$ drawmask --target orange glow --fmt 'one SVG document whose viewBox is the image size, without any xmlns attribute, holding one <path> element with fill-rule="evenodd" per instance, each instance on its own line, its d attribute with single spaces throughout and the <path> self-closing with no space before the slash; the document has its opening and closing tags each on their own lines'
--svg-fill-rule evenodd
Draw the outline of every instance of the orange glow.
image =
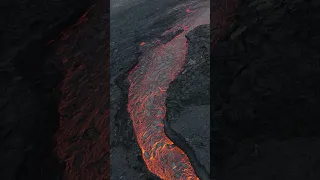
<svg viewBox="0 0 320 180">
<path fill-rule="evenodd" d="M 166 95 L 165 93 L 170 83 L 178 74 L 182 69 L 187 51 L 188 47 L 185 37 L 181 34 L 166 44 L 160 45 L 153 50 L 153 53 L 151 53 L 142 58 L 139 65 L 134 68 L 129 74 L 128 79 L 130 83 L 128 98 L 128 108 L 138 143 L 142 151 L 143 158 L 149 170 L 162 179 L 169 180 L 174 180 L 178 179 L 182 180 L 186 180 L 190 179 L 195 180 L 199 179 L 196 175 L 194 170 L 186 154 L 169 139 L 164 132 L 164 126 L 163 122 L 166 112 L 165 100 Z"/>
<path fill-rule="evenodd" d="M 145 42 L 141 42 L 143 43 L 140 43 L 140 47 L 141 46 L 145 45 Z"/>
<path fill-rule="evenodd" d="M 190 11 L 192 14 L 183 19 L 173 27 L 165 31 L 161 36 L 165 36 L 171 33 L 183 30 L 183 32 L 166 44 L 161 44 L 147 52 L 140 57 L 138 65 L 133 70 L 129 72 L 128 79 L 130 85 L 129 89 L 127 109 L 130 115 L 137 140 L 142 152 L 142 156 L 149 170 L 162 179 L 167 180 L 199 180 L 189 160 L 188 156 L 167 137 L 164 131 L 164 120 L 166 112 L 165 100 L 167 96 L 166 91 L 170 84 L 182 70 L 185 63 L 186 55 L 188 51 L 188 47 L 187 40 L 185 36 L 192 29 L 202 24 L 210 24 L 209 16 L 210 12 L 209 3 L 207 3 L 201 11 Z"/>
</svg>

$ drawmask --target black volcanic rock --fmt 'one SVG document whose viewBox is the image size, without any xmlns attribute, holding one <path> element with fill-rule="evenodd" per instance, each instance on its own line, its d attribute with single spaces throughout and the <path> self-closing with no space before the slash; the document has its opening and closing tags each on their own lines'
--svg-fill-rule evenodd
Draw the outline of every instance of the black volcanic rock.
<svg viewBox="0 0 320 180">
<path fill-rule="evenodd" d="M 58 121 L 59 119 L 57 110 L 59 94 L 55 89 L 61 80 L 62 74 L 59 69 L 60 60 L 54 56 L 52 50 L 45 45 L 50 40 L 59 38 L 59 33 L 74 23 L 86 10 L 93 3 L 90 1 L 77 1 L 73 0 L 59 1 L 47 0 L 43 1 L 19 0 L 1 2 L 0 29 L 0 179 L 6 180 L 17 179 L 57 179 L 59 175 L 60 169 L 59 163 L 52 153 L 54 144 L 52 136 L 58 127 Z"/>
<path fill-rule="evenodd" d="M 93 1 L 90 0 L 81 2 L 74 0 L 68 0 L 64 1 L 60 0 L 56 1 L 51 0 L 39 1 L 29 1 L 14 0 L 10 1 L 6 1 L 0 5 L 1 10 L 0 43 L 1 64 L 0 66 L 2 69 L 4 65 L 8 65 L 18 55 L 19 51 L 23 51 L 28 48 L 29 44 L 38 41 L 45 43 L 57 35 L 68 26 L 69 26 L 77 20 Z"/>
<path fill-rule="evenodd" d="M 210 62 L 209 60 L 210 56 L 209 52 L 210 46 L 210 41 L 208 45 L 208 41 L 210 40 L 210 33 L 209 25 L 201 25 L 191 31 L 186 35 L 188 46 L 188 53 L 186 58 L 186 62 L 183 70 L 170 85 L 170 86 L 167 92 L 168 96 L 167 101 L 169 107 L 170 107 L 169 100 L 177 101 L 181 102 L 181 105 L 206 105 L 210 103 L 209 99 L 209 89 L 210 67 Z"/>
<path fill-rule="evenodd" d="M 212 166 L 216 168 L 215 174 L 226 180 L 241 179 L 253 180 L 280 179 L 308 179 L 312 180 L 319 179 L 319 152 L 312 151 L 319 142 L 319 111 L 320 105 L 319 86 L 320 68 L 319 63 L 320 51 L 319 34 L 320 10 L 318 1 L 306 1 L 302 0 L 290 1 L 244 1 L 237 12 L 236 21 L 228 30 L 227 35 L 219 40 L 212 50 L 211 59 L 211 96 L 212 100 L 211 107 L 212 114 L 211 127 L 213 131 L 212 142 Z M 304 156 L 313 157 L 309 159 Z"/>
<path fill-rule="evenodd" d="M 167 136 L 181 148 L 188 156 L 195 169 L 198 176 L 202 179 L 206 179 L 208 174 L 204 171 L 210 172 L 210 162 L 208 157 L 210 156 L 210 102 L 210 94 L 209 96 L 210 88 L 210 25 L 200 25 L 191 31 L 186 35 L 188 46 L 188 53 L 186 57 L 186 63 L 183 70 L 170 85 L 167 91 L 167 96 L 166 104 L 167 108 L 166 131 Z"/>
</svg>

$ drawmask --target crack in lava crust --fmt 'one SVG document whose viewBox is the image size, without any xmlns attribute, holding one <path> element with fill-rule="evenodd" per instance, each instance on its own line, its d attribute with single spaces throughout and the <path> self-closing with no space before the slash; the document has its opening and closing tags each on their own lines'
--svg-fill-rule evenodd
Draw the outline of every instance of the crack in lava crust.
<svg viewBox="0 0 320 180">
<path fill-rule="evenodd" d="M 186 154 L 167 137 L 164 131 L 164 124 L 163 120 L 166 113 L 165 98 L 166 100 L 166 90 L 170 84 L 181 71 L 183 67 L 188 49 L 187 39 L 185 37 L 186 33 L 201 24 L 209 24 L 209 15 L 210 11 L 208 5 L 205 11 L 199 11 L 200 13 L 186 18 L 184 22 L 180 23 L 178 28 L 183 27 L 184 31 L 168 43 L 159 45 L 148 53 L 141 57 L 140 62 L 129 74 L 128 79 L 130 84 L 128 98 L 128 111 L 133 122 L 133 126 L 137 139 L 137 141 L 142 151 L 143 158 L 149 170 L 158 176 L 162 179 L 171 180 L 177 179 L 186 180 L 199 180 Z"/>
</svg>

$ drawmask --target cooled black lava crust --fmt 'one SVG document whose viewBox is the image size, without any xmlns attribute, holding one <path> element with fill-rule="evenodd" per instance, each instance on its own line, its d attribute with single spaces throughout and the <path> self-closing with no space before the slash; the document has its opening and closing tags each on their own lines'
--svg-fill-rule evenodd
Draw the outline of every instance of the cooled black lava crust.
<svg viewBox="0 0 320 180">
<path fill-rule="evenodd" d="M 165 123 L 165 132 L 168 137 L 187 154 L 199 178 L 202 180 L 210 179 L 209 177 L 210 163 L 209 159 L 210 153 L 210 102 L 210 52 L 210 25 L 201 25 L 192 30 L 186 35 L 188 46 L 188 51 L 185 64 L 182 71 L 170 85 L 167 91 L 167 96 L 166 103 L 167 111 Z"/>
<path fill-rule="evenodd" d="M 57 179 L 62 170 L 57 160 L 51 152 L 54 147 L 53 136 L 58 127 L 58 122 L 59 118 L 57 110 L 59 97 L 59 92 L 55 89 L 62 79 L 63 75 L 58 69 L 60 60 L 54 54 L 46 45 L 49 40 L 58 38 L 59 33 L 75 22 L 88 8 L 92 3 L 92 1 L 77 1 L 73 0 L 55 1 L 48 0 L 42 1 L 34 1 L 28 0 L 24 1 L 16 0 L 11 1 L 4 1 L 0 3 L 1 14 L 0 39 L 0 119 L 0 179 L 6 180 L 17 179 Z"/>
<path fill-rule="evenodd" d="M 211 109 L 212 113 L 211 126 L 212 132 L 211 141 L 213 174 L 220 179 L 230 180 L 237 179 L 258 180 L 277 179 L 288 179 L 295 180 L 302 179 L 315 180 L 320 178 L 319 169 L 319 150 L 320 136 L 319 126 L 320 70 L 319 61 L 320 43 L 319 39 L 320 5 L 319 1 L 306 1 L 302 0 L 286 1 L 250 1 L 243 1 L 235 15 L 235 22 L 228 30 L 227 35 L 219 40 L 212 50 L 211 57 Z"/>
</svg>

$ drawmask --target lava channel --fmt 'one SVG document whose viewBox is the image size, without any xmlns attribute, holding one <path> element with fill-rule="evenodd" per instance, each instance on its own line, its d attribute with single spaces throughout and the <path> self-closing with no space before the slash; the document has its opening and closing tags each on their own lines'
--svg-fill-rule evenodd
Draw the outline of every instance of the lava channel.
<svg viewBox="0 0 320 180">
<path fill-rule="evenodd" d="M 209 24 L 210 7 L 208 2 L 204 9 L 192 13 L 188 13 L 187 17 L 178 25 L 170 30 L 166 31 L 165 34 L 175 31 L 179 29 L 185 30 L 167 43 L 159 45 L 141 57 L 139 63 L 128 75 L 128 80 L 130 84 L 128 98 L 128 102 L 127 106 L 130 117 L 133 122 L 133 126 L 138 143 L 142 151 L 142 156 L 149 170 L 162 179 L 169 180 L 199 180 L 186 154 L 167 137 L 164 131 L 164 124 L 163 119 L 165 118 L 166 110 L 165 102 L 166 98 L 166 90 L 170 84 L 181 71 L 183 67 L 188 49 L 187 40 L 185 36 L 192 29 L 202 24 Z"/>
</svg>

